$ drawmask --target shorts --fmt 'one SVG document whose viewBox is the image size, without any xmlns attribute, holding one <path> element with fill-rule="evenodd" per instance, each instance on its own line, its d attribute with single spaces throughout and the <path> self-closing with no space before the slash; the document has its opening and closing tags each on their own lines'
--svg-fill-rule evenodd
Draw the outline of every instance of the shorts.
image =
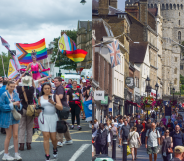
<svg viewBox="0 0 184 161">
<path fill-rule="evenodd" d="M 148 146 L 147 149 L 147 154 L 157 154 L 157 147 L 159 146 L 153 147 Z"/>
</svg>

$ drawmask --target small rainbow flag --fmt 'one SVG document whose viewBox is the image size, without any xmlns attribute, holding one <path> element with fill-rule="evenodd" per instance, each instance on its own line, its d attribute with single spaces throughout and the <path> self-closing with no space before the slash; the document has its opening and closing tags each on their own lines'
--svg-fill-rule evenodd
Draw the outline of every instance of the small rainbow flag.
<svg viewBox="0 0 184 161">
<path fill-rule="evenodd" d="M 9 64 L 8 74 L 8 78 L 12 78 L 13 79 L 17 78 L 19 74 L 16 69 L 15 66 L 14 60 L 12 59 L 10 59 Z"/>
<path fill-rule="evenodd" d="M 35 43 L 30 44 L 26 44 L 16 43 L 16 51 L 20 64 L 23 63 L 27 64 L 31 62 L 32 62 L 32 60 L 31 56 L 32 50 L 36 50 L 37 54 L 36 57 L 37 55 L 37 60 L 41 60 L 47 58 L 47 51 L 45 41 L 45 39 L 43 39 Z"/>
</svg>

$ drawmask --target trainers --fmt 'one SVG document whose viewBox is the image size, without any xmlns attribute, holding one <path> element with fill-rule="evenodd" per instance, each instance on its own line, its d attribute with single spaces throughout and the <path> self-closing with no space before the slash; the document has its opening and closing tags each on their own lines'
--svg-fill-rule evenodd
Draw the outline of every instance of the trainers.
<svg viewBox="0 0 184 161">
<path fill-rule="evenodd" d="M 6 160 L 11 161 L 15 159 L 13 157 L 9 155 L 9 152 L 8 154 L 3 156 L 2 160 Z"/>
<path fill-rule="evenodd" d="M 56 158 L 57 156 L 57 151 L 58 153 L 57 147 L 55 150 L 53 147 L 53 157 Z"/>
<path fill-rule="evenodd" d="M 70 125 L 72 126 L 69 128 L 74 129 L 74 125 Z"/>
<path fill-rule="evenodd" d="M 22 160 L 22 159 L 19 153 L 17 153 L 16 155 L 15 153 L 15 158 L 14 159 L 18 161 L 21 160 Z"/>
<path fill-rule="evenodd" d="M 81 130 L 83 128 L 80 126 L 78 126 L 78 130 Z"/>
<path fill-rule="evenodd" d="M 46 159 L 46 161 L 50 161 L 50 154 L 49 156 L 45 155 Z"/>
<path fill-rule="evenodd" d="M 67 141 L 64 141 L 63 144 L 70 145 L 68 144 L 73 144 L 73 141 L 71 140 Z"/>
<path fill-rule="evenodd" d="M 120 144 L 118 147 L 119 148 L 121 148 Z"/>
<path fill-rule="evenodd" d="M 62 147 L 63 145 L 63 143 L 62 142 L 58 142 L 57 145 L 58 146 Z"/>
</svg>

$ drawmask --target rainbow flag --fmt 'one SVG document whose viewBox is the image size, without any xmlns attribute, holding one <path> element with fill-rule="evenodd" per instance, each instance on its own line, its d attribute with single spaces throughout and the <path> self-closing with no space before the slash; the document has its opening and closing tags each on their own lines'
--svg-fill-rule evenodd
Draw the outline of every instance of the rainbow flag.
<svg viewBox="0 0 184 161">
<path fill-rule="evenodd" d="M 16 69 L 15 64 L 13 59 L 10 59 L 9 64 L 8 74 L 8 78 L 10 78 L 14 79 L 18 77 L 19 75 L 19 74 Z"/>
<path fill-rule="evenodd" d="M 32 50 L 35 50 L 37 53 L 37 60 L 41 60 L 47 58 L 47 51 L 45 41 L 45 39 L 43 39 L 35 43 L 30 44 L 26 44 L 16 43 L 16 51 L 18 59 L 21 65 L 21 63 L 27 64 L 31 62 L 32 62 L 32 60 L 31 56 Z"/>
</svg>

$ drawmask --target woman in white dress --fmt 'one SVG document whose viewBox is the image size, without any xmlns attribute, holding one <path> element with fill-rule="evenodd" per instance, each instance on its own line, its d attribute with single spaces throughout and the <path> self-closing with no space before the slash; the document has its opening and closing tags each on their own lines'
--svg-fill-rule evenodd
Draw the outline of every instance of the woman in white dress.
<svg viewBox="0 0 184 161">
<path fill-rule="evenodd" d="M 136 157 L 137 155 L 137 147 L 138 149 L 141 144 L 141 142 L 138 132 L 135 131 L 137 131 L 137 127 L 133 127 L 131 131 L 128 136 L 128 144 L 131 149 L 132 160 L 135 161 L 133 160 L 138 158 Z M 135 159 L 134 157 L 135 154 Z"/>
<path fill-rule="evenodd" d="M 58 119 L 58 117 L 56 113 L 56 107 L 58 110 L 62 110 L 63 108 L 60 99 L 58 95 L 56 95 L 56 102 L 54 102 L 54 96 L 51 92 L 51 84 L 48 82 L 47 82 L 42 85 L 41 93 L 41 97 L 39 97 L 38 103 L 41 107 L 45 108 L 44 109 L 40 114 L 38 118 L 39 125 L 41 132 L 42 130 L 44 141 L 44 145 L 46 161 L 48 161 L 50 160 L 49 149 L 49 139 L 51 138 L 53 146 L 53 157 L 56 158 L 57 156 L 57 146 L 56 131 L 56 127 Z"/>
</svg>

